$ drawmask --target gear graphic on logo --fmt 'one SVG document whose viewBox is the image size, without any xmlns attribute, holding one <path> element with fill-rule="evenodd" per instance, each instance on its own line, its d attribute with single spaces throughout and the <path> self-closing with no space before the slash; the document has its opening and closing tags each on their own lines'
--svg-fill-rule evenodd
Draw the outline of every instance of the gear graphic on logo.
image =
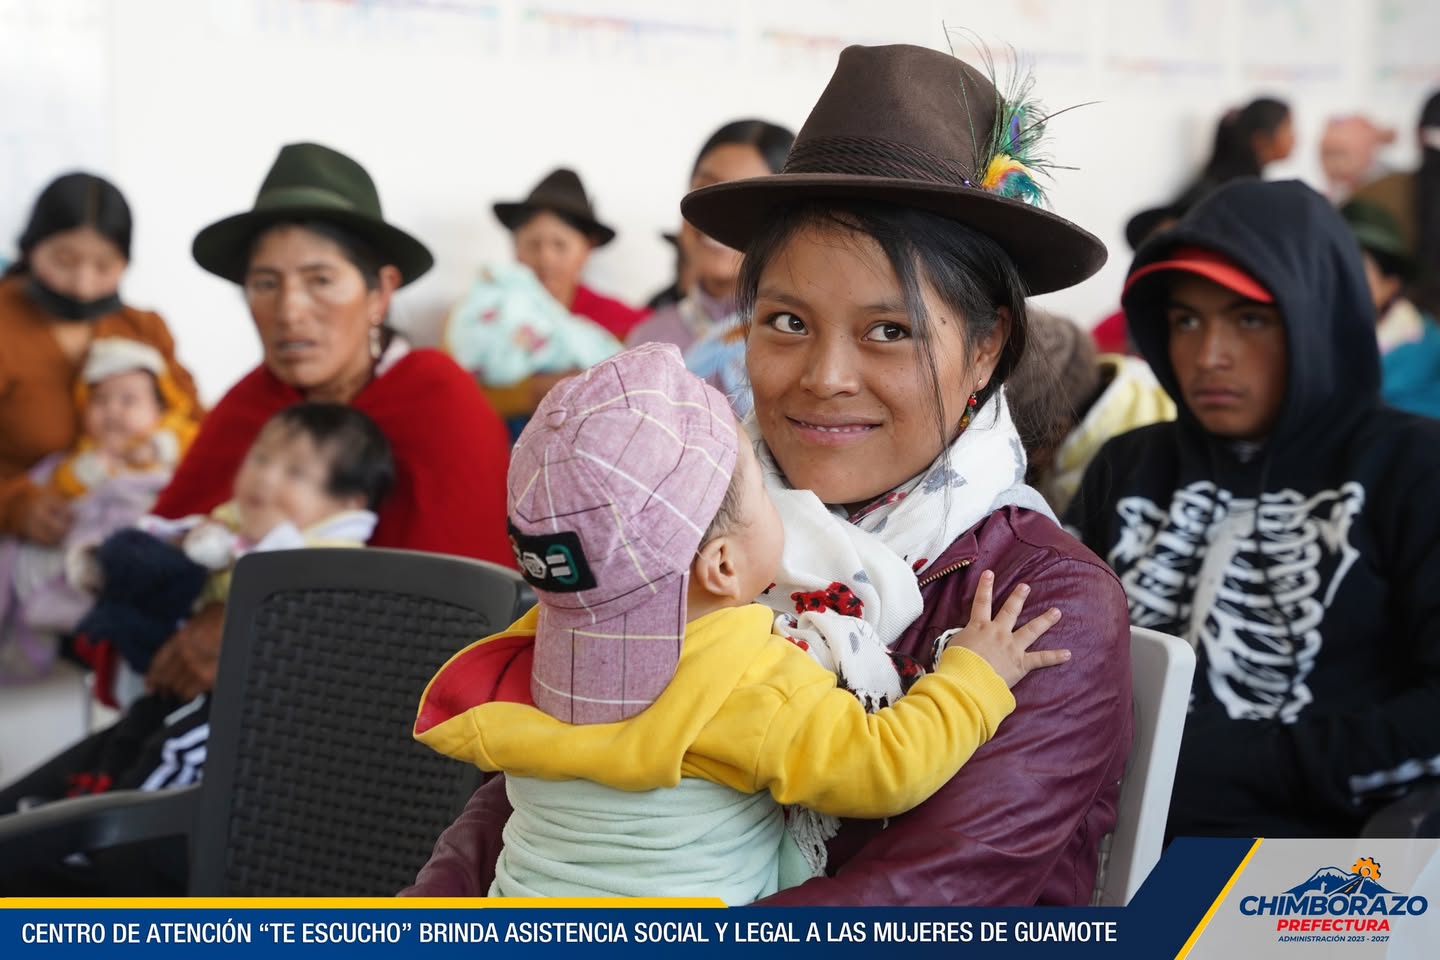
<svg viewBox="0 0 1440 960">
<path fill-rule="evenodd" d="M 1363 857 L 1356 860 L 1352 868 L 1352 872 L 1361 876 L 1366 877 L 1372 880 L 1377 880 L 1381 877 L 1380 865 L 1377 861 L 1370 857 Z"/>
</svg>

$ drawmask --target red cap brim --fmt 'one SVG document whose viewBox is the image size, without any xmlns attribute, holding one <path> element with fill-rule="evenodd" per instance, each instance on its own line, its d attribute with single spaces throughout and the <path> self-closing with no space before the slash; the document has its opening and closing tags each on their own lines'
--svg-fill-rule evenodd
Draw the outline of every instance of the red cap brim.
<svg viewBox="0 0 1440 960">
<path fill-rule="evenodd" d="M 1198 247 L 1184 247 L 1176 250 L 1170 258 L 1145 265 L 1128 276 L 1124 288 L 1124 293 L 1128 293 L 1138 280 L 1148 275 L 1164 271 L 1177 271 L 1195 274 L 1219 284 L 1250 300 L 1262 303 L 1274 303 L 1274 297 L 1265 287 L 1223 254 Z"/>
</svg>

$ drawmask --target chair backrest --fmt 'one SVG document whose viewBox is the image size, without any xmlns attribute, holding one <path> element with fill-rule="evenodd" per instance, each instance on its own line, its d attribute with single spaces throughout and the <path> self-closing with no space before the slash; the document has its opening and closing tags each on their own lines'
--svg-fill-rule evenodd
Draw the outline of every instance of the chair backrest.
<svg viewBox="0 0 1440 960">
<path fill-rule="evenodd" d="M 198 818 L 191 841 L 191 892 L 196 895 L 253 896 L 389 896 L 410 883 L 441 831 L 452 822 L 482 778 L 478 770 L 435 753 L 412 739 L 411 730 L 423 687 L 446 660 L 472 641 L 506 627 L 534 598 L 517 574 L 492 564 L 452 557 L 378 549 L 317 549 L 251 554 L 237 564 L 228 601 Z"/>
<path fill-rule="evenodd" d="M 1127 905 L 1160 857 L 1180 746 L 1196 662 L 1193 649 L 1185 640 L 1145 628 L 1132 627 L 1131 649 L 1134 710 L 1134 736 L 1118 804 L 1116 828 L 1102 846 L 1101 869 L 1094 900 L 1097 905 Z"/>
</svg>

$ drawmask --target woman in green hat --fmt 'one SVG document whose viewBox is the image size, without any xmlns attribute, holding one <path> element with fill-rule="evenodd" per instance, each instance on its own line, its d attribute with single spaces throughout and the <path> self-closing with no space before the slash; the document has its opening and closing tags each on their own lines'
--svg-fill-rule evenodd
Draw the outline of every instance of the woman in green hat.
<svg viewBox="0 0 1440 960">
<path fill-rule="evenodd" d="M 382 507 L 372 545 L 464 555 L 504 564 L 514 564 L 504 525 L 504 471 L 509 460 L 505 429 L 470 378 L 449 357 L 436 350 L 414 349 L 385 322 L 394 292 L 426 273 L 434 259 L 420 241 L 383 219 L 376 189 L 365 169 L 346 155 L 315 143 L 284 146 L 261 188 L 253 208 L 206 227 L 194 240 L 193 254 L 202 268 L 240 285 L 264 348 L 263 362 L 221 399 L 155 510 L 169 518 L 208 511 L 228 497 L 230 480 L 261 425 L 277 410 L 301 400 L 349 403 L 371 416 L 393 445 L 399 482 Z M 203 616 L 184 630 L 156 658 L 150 685 L 188 697 L 209 688 L 218 644 L 218 614 L 208 637 Z"/>
<path fill-rule="evenodd" d="M 430 269 L 432 256 L 418 240 L 384 220 L 374 183 L 357 161 L 315 143 L 284 146 L 250 210 L 208 226 L 194 239 L 194 258 L 207 270 L 240 286 L 263 346 L 263 362 L 230 390 L 213 410 L 153 512 L 169 519 L 208 512 L 231 496 L 232 480 L 260 428 L 275 413 L 302 400 L 348 404 L 370 416 L 390 442 L 396 467 L 396 485 L 379 507 L 373 546 L 448 553 L 514 565 L 505 527 L 504 479 L 508 465 L 508 441 L 503 426 L 470 377 L 439 350 L 413 349 L 385 321 L 394 293 Z M 145 681 L 151 693 L 132 704 L 115 726 L 94 735 L 0 793 L 0 814 L 11 812 L 27 796 L 53 800 L 77 783 L 165 787 L 193 781 L 201 771 L 193 764 L 165 765 L 166 746 L 183 733 L 191 759 L 209 706 L 203 699 L 176 715 L 177 708 L 214 688 L 224 607 L 217 604 L 202 609 L 157 652 Z M 99 859 L 80 876 L 54 879 L 81 888 L 156 894 L 182 891 L 183 859 L 147 849 L 139 861 Z"/>
<path fill-rule="evenodd" d="M 1440 417 L 1440 324 L 1405 294 L 1416 275 L 1416 265 L 1397 221 L 1382 205 L 1365 199 L 1351 199 L 1340 211 L 1360 246 L 1377 321 L 1376 331 L 1381 353 L 1383 401 L 1397 409 L 1432 417 Z"/>
</svg>

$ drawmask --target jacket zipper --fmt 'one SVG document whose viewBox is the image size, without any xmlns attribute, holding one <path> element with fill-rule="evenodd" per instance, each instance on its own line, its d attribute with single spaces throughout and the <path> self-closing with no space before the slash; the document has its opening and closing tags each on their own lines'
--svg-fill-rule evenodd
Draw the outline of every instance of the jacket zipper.
<svg viewBox="0 0 1440 960">
<path fill-rule="evenodd" d="M 931 583 L 953 572 L 970 566 L 973 561 L 973 558 L 960 561 L 949 566 L 938 572 L 926 576 L 918 582 L 918 586 L 922 587 Z"/>
</svg>

